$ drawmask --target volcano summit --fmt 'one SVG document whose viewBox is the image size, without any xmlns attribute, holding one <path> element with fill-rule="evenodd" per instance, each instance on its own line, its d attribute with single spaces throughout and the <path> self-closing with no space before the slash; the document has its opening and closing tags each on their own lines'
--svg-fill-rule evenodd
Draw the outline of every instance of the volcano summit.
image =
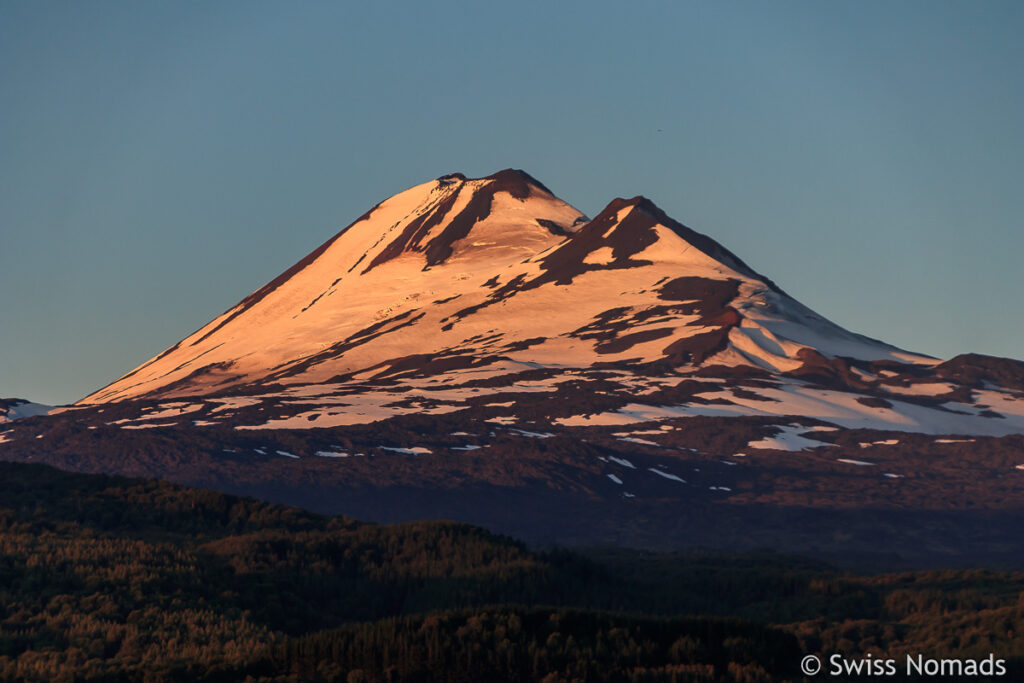
<svg viewBox="0 0 1024 683">
<path fill-rule="evenodd" d="M 760 547 L 826 554 L 914 540 L 921 554 L 978 552 L 1012 556 L 1021 549 L 1000 535 L 1024 504 L 1024 363 L 968 354 L 944 362 L 847 331 L 799 303 L 727 249 L 669 217 L 646 198 L 616 199 L 590 220 L 525 172 L 509 169 L 477 180 L 453 173 L 402 192 L 378 204 L 287 271 L 166 351 L 77 403 L 48 416 L 23 420 L 0 436 L 0 458 L 44 460 L 64 467 L 156 476 L 385 521 L 447 515 L 537 540 L 678 547 L 689 544 Z"/>
</svg>

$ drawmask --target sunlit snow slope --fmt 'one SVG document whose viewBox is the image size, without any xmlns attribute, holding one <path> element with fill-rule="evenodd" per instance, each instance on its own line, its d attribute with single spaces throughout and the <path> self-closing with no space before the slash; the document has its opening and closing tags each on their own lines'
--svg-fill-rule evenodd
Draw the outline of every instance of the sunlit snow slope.
<svg viewBox="0 0 1024 683">
<path fill-rule="evenodd" d="M 184 340 L 80 402 L 93 405 L 141 398 L 196 400 L 197 426 L 216 424 L 233 412 L 223 406 L 258 406 L 238 428 L 306 428 L 365 423 L 407 413 L 439 414 L 459 411 L 483 395 L 502 394 L 516 401 L 536 400 L 591 380 L 593 391 L 623 398 L 614 410 L 581 409 L 552 421 L 561 426 L 634 423 L 688 415 L 798 415 L 848 427 L 943 433 L 1007 434 L 1024 431 L 1023 386 L 998 382 L 1001 371 L 975 371 L 971 361 L 938 362 L 847 331 L 806 308 L 715 241 L 676 222 L 645 198 L 615 199 L 591 221 L 522 171 L 506 170 L 478 180 L 454 174 L 411 188 L 377 205 L 286 272 Z"/>
</svg>

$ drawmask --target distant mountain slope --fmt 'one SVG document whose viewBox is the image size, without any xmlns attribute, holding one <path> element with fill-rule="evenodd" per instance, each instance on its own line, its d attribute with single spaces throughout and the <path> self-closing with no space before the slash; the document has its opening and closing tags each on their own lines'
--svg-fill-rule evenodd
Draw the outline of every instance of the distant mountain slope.
<svg viewBox="0 0 1024 683">
<path fill-rule="evenodd" d="M 10 398 L 0 398 L 0 424 L 28 417 L 47 414 L 53 407 L 46 405 L 31 402 L 24 399 Z"/>
</svg>

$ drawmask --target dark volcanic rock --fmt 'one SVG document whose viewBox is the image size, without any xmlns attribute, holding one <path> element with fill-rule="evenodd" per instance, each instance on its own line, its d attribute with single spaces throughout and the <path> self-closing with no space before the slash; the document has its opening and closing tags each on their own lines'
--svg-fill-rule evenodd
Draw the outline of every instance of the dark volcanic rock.
<svg viewBox="0 0 1024 683">
<path fill-rule="evenodd" d="M 962 354 L 937 366 L 934 371 L 937 376 L 982 389 L 983 382 L 988 382 L 993 385 L 1024 392 L 1024 362 L 1010 359 L 977 354 Z"/>
</svg>

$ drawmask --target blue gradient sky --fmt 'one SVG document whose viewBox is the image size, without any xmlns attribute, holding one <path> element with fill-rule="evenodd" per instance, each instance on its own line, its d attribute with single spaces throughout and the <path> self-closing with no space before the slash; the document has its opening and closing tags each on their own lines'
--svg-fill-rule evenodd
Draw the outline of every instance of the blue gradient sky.
<svg viewBox="0 0 1024 683">
<path fill-rule="evenodd" d="M 168 347 L 265 283 L 378 201 L 415 184 L 457 170 L 476 177 L 507 167 L 522 167 L 590 216 L 616 196 L 647 195 L 678 220 L 717 239 L 797 298 L 842 326 L 911 349 L 946 358 L 967 351 L 1024 358 L 1024 40 L 1024 2 L 860 2 L 554 3 L 0 2 L 0 394 L 51 403 L 71 402 Z"/>
</svg>

